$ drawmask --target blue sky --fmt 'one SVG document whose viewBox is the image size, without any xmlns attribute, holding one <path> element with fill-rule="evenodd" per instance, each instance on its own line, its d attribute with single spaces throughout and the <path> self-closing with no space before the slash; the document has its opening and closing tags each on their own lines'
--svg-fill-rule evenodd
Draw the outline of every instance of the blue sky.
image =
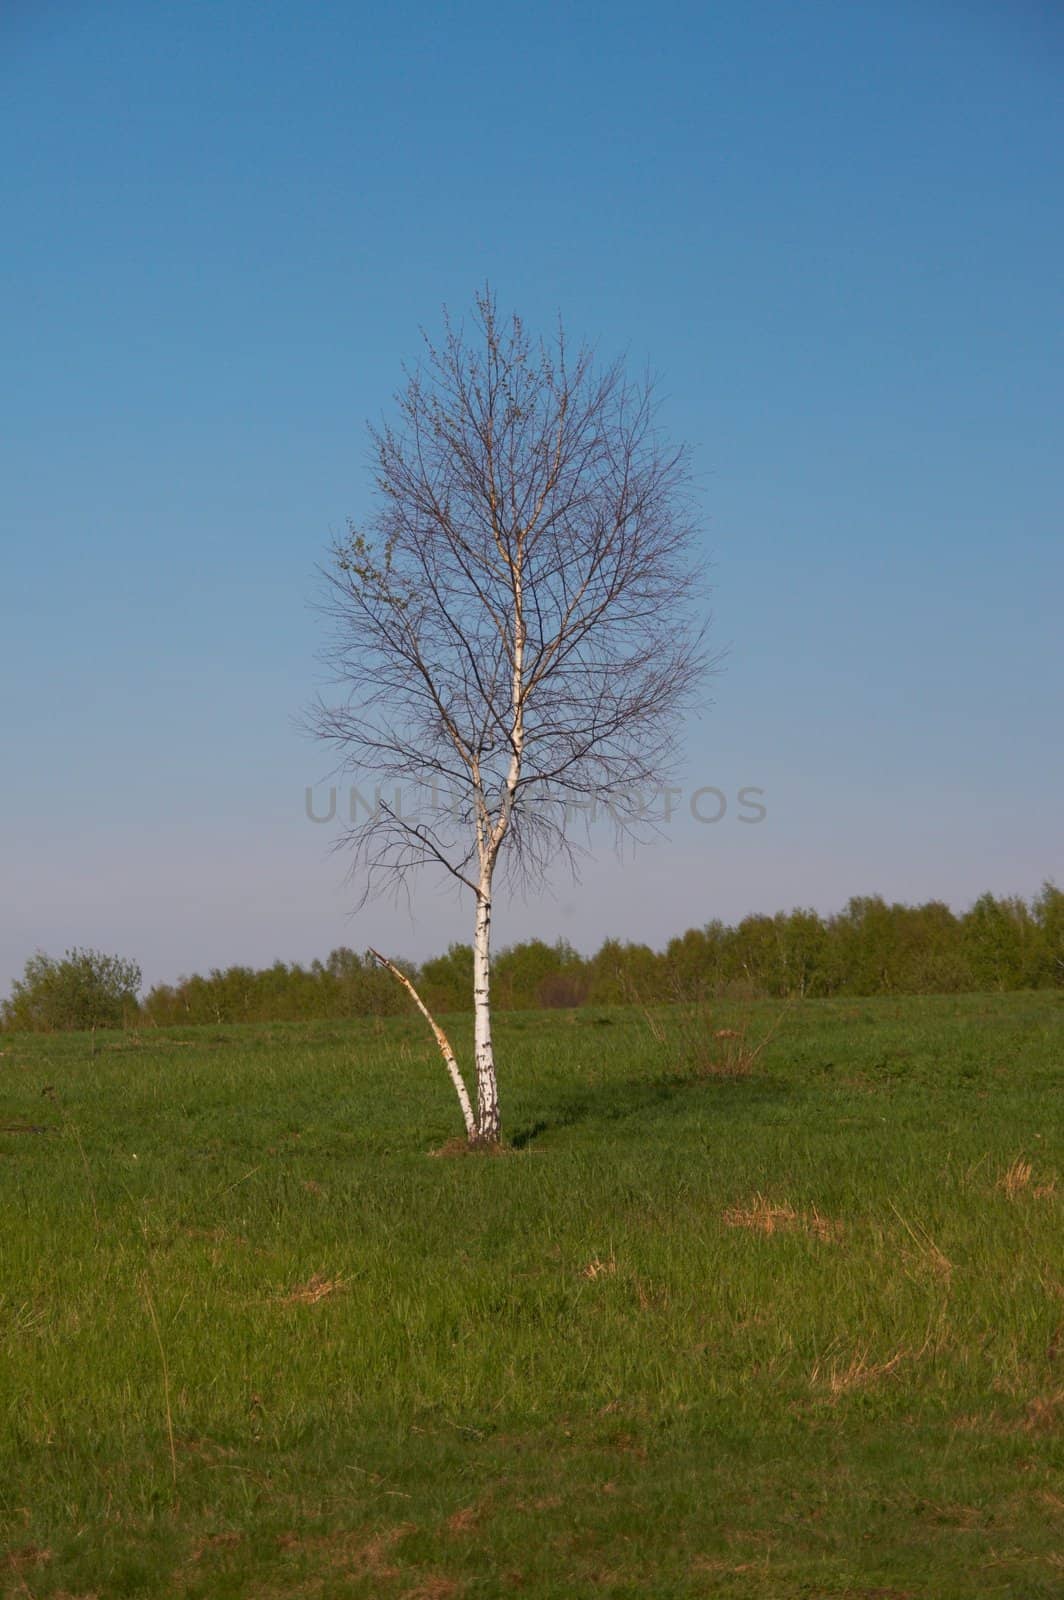
<svg viewBox="0 0 1064 1600">
<path fill-rule="evenodd" d="M 485 280 L 535 328 L 554 323 L 660 373 L 667 426 L 693 446 L 714 573 L 715 640 L 730 649 L 711 713 L 689 729 L 684 785 L 715 784 L 731 803 L 715 827 L 681 814 L 663 842 L 619 863 L 603 834 L 578 886 L 560 880 L 500 911 L 499 938 L 564 935 L 587 950 L 609 933 L 658 943 L 689 925 L 802 903 L 831 911 L 857 892 L 966 904 L 982 889 L 1032 894 L 1046 876 L 1064 881 L 1061 839 L 1061 424 L 1064 417 L 1064 13 L 1046 0 L 962 0 L 505 7 L 480 3 L 298 6 L 269 0 L 143 4 L 46 0 L 0 12 L 0 116 L 4 137 L 0 442 L 0 710 L 0 993 L 33 950 L 88 944 L 138 957 L 149 980 L 235 961 L 298 959 L 372 941 L 419 958 L 469 934 L 467 909 L 426 881 L 408 909 L 379 904 L 352 916 L 353 894 L 303 800 L 330 765 L 294 725 L 321 680 L 313 572 L 333 532 L 368 509 L 363 423 L 380 415 L 444 302 L 461 311 Z M 743 785 L 764 789 L 765 822 L 742 826 L 734 797 Z"/>
</svg>

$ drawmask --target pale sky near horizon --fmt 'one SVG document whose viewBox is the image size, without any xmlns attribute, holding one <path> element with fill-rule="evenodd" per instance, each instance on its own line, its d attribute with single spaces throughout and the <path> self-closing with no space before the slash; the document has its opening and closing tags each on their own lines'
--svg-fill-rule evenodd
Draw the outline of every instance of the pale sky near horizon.
<svg viewBox="0 0 1064 1600">
<path fill-rule="evenodd" d="M 558 881 L 499 911 L 497 940 L 564 936 L 589 951 L 608 934 L 659 944 L 689 926 L 802 904 L 831 912 L 857 892 L 966 905 L 983 890 L 1031 895 L 1047 877 L 1063 883 L 1061 422 L 1064 417 L 1064 10 L 1038 0 L 752 0 L 742 5 L 396 4 L 377 10 L 334 4 L 17 1 L 0 8 L 4 382 L 0 393 L 0 689 L 4 729 L 0 816 L 0 996 L 34 950 L 89 945 L 138 958 L 149 982 L 212 966 L 308 958 L 371 942 L 420 959 L 471 933 L 471 912 L 427 879 L 407 909 L 382 902 L 361 912 L 303 798 L 331 766 L 295 725 L 322 678 L 313 574 L 332 534 L 370 504 L 363 424 L 381 414 L 444 303 L 462 312 L 484 280 L 536 330 L 554 324 L 661 374 L 668 429 L 692 443 L 714 571 L 714 641 L 729 651 L 710 712 L 688 730 L 681 807 L 671 835 L 622 863 L 601 831 L 580 885 Z M 719 824 L 694 823 L 686 799 L 700 785 L 719 787 L 730 803 Z M 738 821 L 742 787 L 763 789 L 764 822 Z"/>
</svg>

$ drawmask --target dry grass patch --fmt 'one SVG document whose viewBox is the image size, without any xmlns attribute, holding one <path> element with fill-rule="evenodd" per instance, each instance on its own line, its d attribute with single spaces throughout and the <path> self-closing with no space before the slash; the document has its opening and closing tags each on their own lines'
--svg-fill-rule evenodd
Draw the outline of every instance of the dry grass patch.
<svg viewBox="0 0 1064 1600">
<path fill-rule="evenodd" d="M 906 1361 L 918 1363 L 932 1347 L 941 1348 L 943 1340 L 943 1325 L 940 1318 L 937 1329 L 929 1323 L 923 1342 L 918 1348 L 903 1346 L 883 1362 L 870 1362 L 868 1347 L 854 1353 L 844 1364 L 833 1357 L 827 1362 L 816 1361 L 810 1375 L 810 1385 L 815 1388 L 826 1388 L 833 1399 L 893 1376 Z"/>
<path fill-rule="evenodd" d="M 183 1453 L 203 1462 L 206 1466 L 217 1467 L 237 1454 L 235 1448 L 224 1445 L 212 1439 L 191 1435 L 175 1435 L 175 1448 L 179 1453 Z"/>
<path fill-rule="evenodd" d="M 245 1250 L 249 1248 L 249 1241 L 245 1236 L 231 1232 L 223 1227 L 209 1228 L 186 1226 L 180 1230 L 183 1236 L 207 1247 L 207 1253 L 212 1266 L 218 1267 L 225 1261 L 227 1252 L 235 1248 Z M 256 1249 L 255 1254 L 262 1253 Z"/>
<path fill-rule="evenodd" d="M 592 1259 L 581 1271 L 580 1276 L 593 1281 L 606 1276 L 615 1276 L 617 1272 L 617 1262 L 612 1256 L 604 1261 L 597 1257 Z"/>
<path fill-rule="evenodd" d="M 634 1275 L 632 1282 L 638 1304 L 642 1311 L 663 1311 L 668 1308 L 670 1301 L 669 1286 L 644 1280 Z"/>
<path fill-rule="evenodd" d="M 869 1385 L 893 1374 L 912 1353 L 906 1348 L 900 1349 L 886 1361 L 879 1363 L 869 1362 L 867 1349 L 852 1356 L 845 1366 L 833 1359 L 825 1366 L 817 1361 L 810 1374 L 810 1385 L 815 1388 L 826 1387 L 833 1397 L 838 1397 Z"/>
<path fill-rule="evenodd" d="M 518 1499 L 513 1502 L 515 1510 L 526 1513 L 532 1511 L 540 1513 L 557 1509 L 564 1503 L 563 1497 L 557 1494 L 549 1494 L 530 1501 Z"/>
<path fill-rule="evenodd" d="M 7 1566 L 17 1573 L 31 1568 L 45 1566 L 53 1560 L 53 1552 L 49 1549 L 29 1544 L 9 1553 L 7 1557 Z"/>
<path fill-rule="evenodd" d="M 1046 1396 L 1036 1396 L 1029 1401 L 1025 1409 L 1024 1429 L 1030 1432 L 1057 1432 L 1064 1424 L 1064 1388 L 1060 1388 Z"/>
<path fill-rule="evenodd" d="M 241 1532 L 233 1531 L 226 1531 L 206 1536 L 197 1542 L 190 1555 L 190 1562 L 199 1563 L 210 1553 L 234 1548 L 244 1542 L 244 1536 Z"/>
<path fill-rule="evenodd" d="M 724 1223 L 731 1227 L 741 1227 L 768 1235 L 780 1232 L 800 1232 L 826 1242 L 838 1241 L 844 1230 L 841 1222 L 823 1217 L 815 1207 L 809 1213 L 800 1213 L 785 1202 L 773 1202 L 757 1192 L 747 1207 L 737 1206 L 726 1208 L 723 1214 Z"/>
<path fill-rule="evenodd" d="M 481 1502 L 461 1507 L 447 1518 L 445 1524 L 446 1531 L 451 1535 L 458 1537 L 471 1533 L 479 1527 L 490 1508 L 487 1503 Z"/>
<path fill-rule="evenodd" d="M 854 1600 L 917 1600 L 916 1591 L 891 1588 L 876 1587 L 847 1590 L 847 1594 Z"/>
<path fill-rule="evenodd" d="M 284 1303 L 314 1304 L 344 1289 L 346 1280 L 339 1277 L 331 1278 L 321 1273 L 314 1273 L 306 1283 L 294 1289 L 284 1297 Z"/>
<path fill-rule="evenodd" d="M 446 1141 L 443 1145 L 428 1152 L 431 1157 L 447 1159 L 472 1156 L 476 1155 L 481 1156 L 498 1157 L 516 1153 L 513 1148 L 501 1142 L 494 1142 L 486 1140 L 472 1140 L 458 1136 L 454 1136 Z"/>
<path fill-rule="evenodd" d="M 1055 1434 L 1064 1430 L 1064 1387 L 1047 1394 L 1033 1396 L 1023 1404 L 1022 1412 L 1006 1412 L 996 1408 L 984 1414 L 965 1414 L 957 1417 L 953 1423 L 954 1432 L 979 1433 L 996 1437 L 1008 1437 L 1023 1433 L 1034 1434 Z M 1053 1505 L 1057 1510 L 1064 1511 L 1064 1499 L 1046 1490 L 1045 1503 Z"/>
<path fill-rule="evenodd" d="M 891 1207 L 908 1234 L 912 1242 L 912 1248 L 907 1248 L 902 1254 L 907 1266 L 921 1272 L 929 1272 L 948 1286 L 951 1282 L 954 1268 L 952 1262 L 939 1247 L 925 1226 L 918 1221 L 914 1224 L 907 1221 L 892 1200 Z"/>
<path fill-rule="evenodd" d="M 693 1562 L 693 1570 L 700 1574 L 716 1576 L 729 1575 L 740 1575 L 757 1573 L 767 1578 L 770 1572 L 770 1566 L 767 1560 L 736 1562 L 731 1558 L 721 1558 L 699 1557 Z"/>
<path fill-rule="evenodd" d="M 1018 1156 L 997 1180 L 996 1188 L 1005 1194 L 1010 1201 L 1029 1187 L 1032 1176 L 1032 1163 Z"/>
<path fill-rule="evenodd" d="M 1026 1193 L 1037 1199 L 1047 1199 L 1055 1195 L 1057 1185 L 1055 1178 L 1035 1183 L 1032 1163 L 1019 1155 L 999 1177 L 995 1185 L 996 1190 L 1002 1193 L 1011 1201 Z"/>
<path fill-rule="evenodd" d="M 463 1582 L 437 1574 L 425 1575 L 412 1589 L 403 1592 L 402 1600 L 454 1600 L 467 1588 Z"/>
<path fill-rule="evenodd" d="M 402 1574 L 400 1568 L 390 1563 L 387 1558 L 391 1548 L 414 1530 L 415 1524 L 406 1522 L 368 1537 L 362 1532 L 341 1531 L 328 1534 L 306 1534 L 290 1531 L 278 1535 L 276 1543 L 278 1549 L 304 1555 L 313 1555 L 333 1571 L 385 1580 L 399 1578 Z"/>
</svg>

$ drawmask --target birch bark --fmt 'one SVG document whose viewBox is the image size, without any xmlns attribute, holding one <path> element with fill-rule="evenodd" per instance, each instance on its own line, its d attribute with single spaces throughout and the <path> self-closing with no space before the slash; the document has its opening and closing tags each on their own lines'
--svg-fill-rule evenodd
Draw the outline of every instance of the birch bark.
<svg viewBox="0 0 1064 1600">
<path fill-rule="evenodd" d="M 477 1098 L 476 1139 L 485 1144 L 498 1142 L 500 1128 L 500 1111 L 491 1027 L 490 984 L 491 871 L 482 875 L 477 897 L 474 951 L 474 1038 Z"/>
<path fill-rule="evenodd" d="M 494 496 L 491 503 L 497 546 L 508 567 L 513 597 L 510 755 L 505 788 L 497 816 L 490 818 L 477 772 L 473 772 L 477 799 L 477 839 L 480 865 L 474 937 L 474 1037 L 477 1095 L 477 1141 L 485 1144 L 498 1142 L 501 1123 L 497 1079 L 492 1039 L 490 1002 L 492 887 L 495 864 L 508 827 L 521 774 L 524 739 L 524 659 L 526 640 L 523 591 L 523 562 L 526 533 L 517 535 L 514 549 L 508 551 L 495 518 L 496 504 Z"/>
</svg>

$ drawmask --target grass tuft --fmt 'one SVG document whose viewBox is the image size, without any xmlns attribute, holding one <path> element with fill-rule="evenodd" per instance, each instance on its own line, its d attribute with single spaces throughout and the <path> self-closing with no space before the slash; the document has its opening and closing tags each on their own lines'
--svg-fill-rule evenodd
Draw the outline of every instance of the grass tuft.
<svg viewBox="0 0 1064 1600">
<path fill-rule="evenodd" d="M 742 1227 L 768 1235 L 780 1232 L 800 1232 L 827 1242 L 836 1241 L 842 1237 L 844 1226 L 842 1222 L 822 1216 L 814 1206 L 808 1213 L 800 1213 L 786 1202 L 771 1202 L 758 1192 L 747 1206 L 731 1206 L 724 1209 L 723 1219 L 729 1227 Z"/>
<path fill-rule="evenodd" d="M 322 1273 L 316 1271 L 305 1283 L 291 1290 L 284 1298 L 285 1303 L 315 1304 L 343 1290 L 345 1286 L 343 1278 L 338 1277 L 329 1277 Z"/>
</svg>

